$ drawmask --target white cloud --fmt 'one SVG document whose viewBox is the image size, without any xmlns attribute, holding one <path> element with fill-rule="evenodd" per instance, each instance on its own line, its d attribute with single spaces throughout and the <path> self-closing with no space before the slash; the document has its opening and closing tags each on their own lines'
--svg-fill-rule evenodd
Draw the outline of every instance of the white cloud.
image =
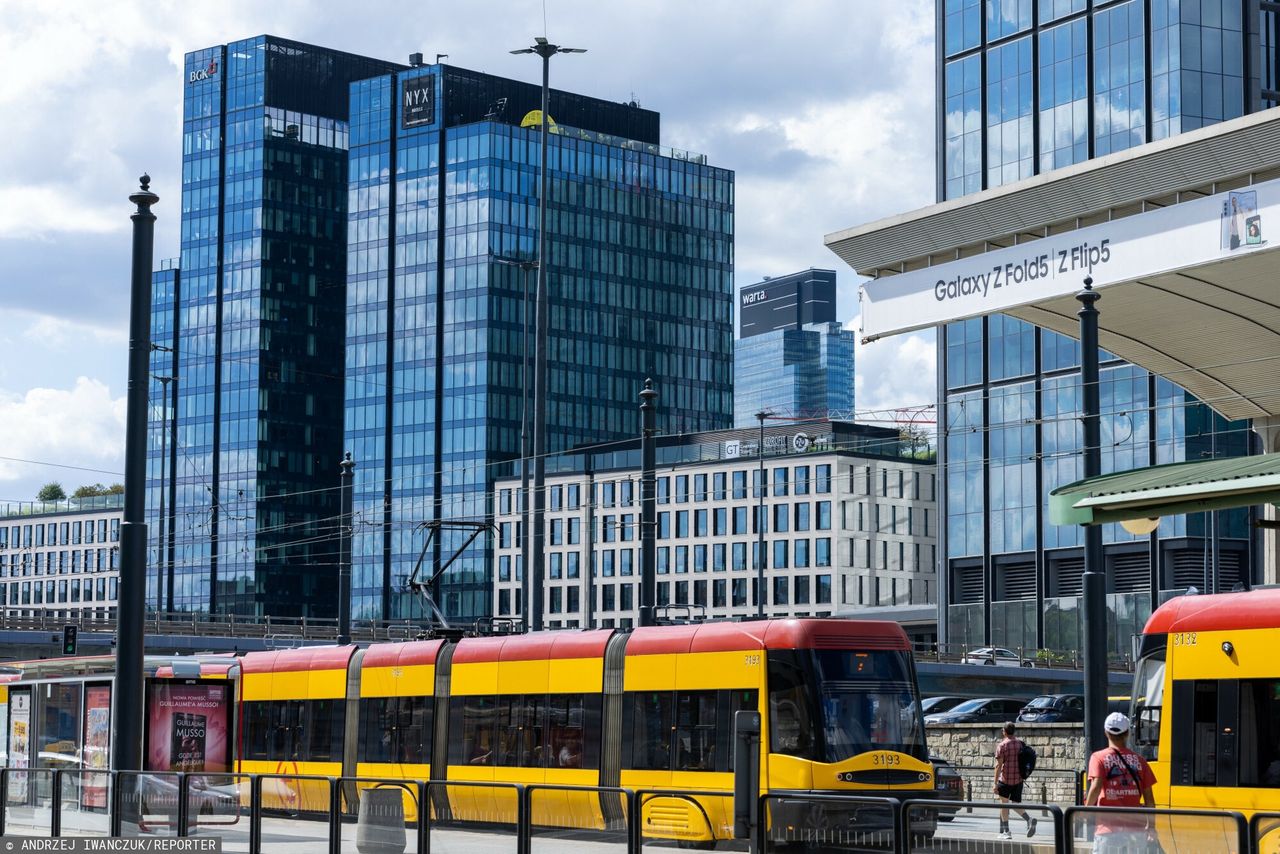
<svg viewBox="0 0 1280 854">
<path fill-rule="evenodd" d="M 5 457 L 95 468 L 109 472 L 122 470 L 126 404 L 125 397 L 113 397 L 108 387 L 96 380 L 81 376 L 70 389 L 34 388 L 21 395 L 0 394 L 0 446 Z M 41 483 L 56 479 L 68 485 L 105 480 L 112 476 L 0 460 L 0 486 L 6 499 L 30 499 Z"/>
<path fill-rule="evenodd" d="M 101 209 L 85 208 L 74 189 L 69 187 L 47 184 L 43 185 L 0 186 L 0 239 L 8 240 L 41 239 L 54 232 L 103 233 L 115 232 L 126 233 L 130 221 L 118 212 Z"/>
<path fill-rule="evenodd" d="M 23 338 L 45 347 L 60 347 L 74 344 L 88 337 L 95 342 L 123 347 L 128 345 L 128 329 L 112 327 L 107 328 L 79 323 L 62 318 L 45 315 L 33 315 L 33 322 L 22 331 Z"/>
</svg>

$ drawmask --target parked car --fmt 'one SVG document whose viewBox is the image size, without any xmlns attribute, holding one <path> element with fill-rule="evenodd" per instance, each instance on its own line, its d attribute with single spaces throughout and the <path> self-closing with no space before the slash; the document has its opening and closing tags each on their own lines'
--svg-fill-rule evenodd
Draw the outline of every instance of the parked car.
<svg viewBox="0 0 1280 854">
<path fill-rule="evenodd" d="M 967 700 L 957 705 L 947 712 L 925 716 L 924 720 L 927 725 L 949 723 L 1005 723 L 1015 719 L 1025 704 L 1025 700 L 1005 698 L 983 698 Z"/>
<path fill-rule="evenodd" d="M 1034 663 L 1030 660 L 1024 660 L 1011 650 L 1000 648 L 984 647 L 967 652 L 960 663 L 969 664 L 980 664 L 992 666 L 1019 667 L 1032 667 Z"/>
<path fill-rule="evenodd" d="M 925 715 L 942 713 L 948 711 L 966 699 L 966 698 L 954 696 L 938 696 L 925 698 L 921 702 L 922 713 Z"/>
<path fill-rule="evenodd" d="M 964 782 L 959 772 L 945 759 L 935 756 L 928 757 L 934 766 L 935 784 L 935 789 L 940 799 L 957 801 L 964 800 Z M 953 820 L 959 808 L 939 809 L 938 814 L 938 821 L 948 822 Z"/>
<path fill-rule="evenodd" d="M 1036 697 L 1022 709 L 1016 721 L 1032 723 L 1082 722 L 1084 718 L 1084 697 L 1078 694 L 1055 694 Z"/>
</svg>

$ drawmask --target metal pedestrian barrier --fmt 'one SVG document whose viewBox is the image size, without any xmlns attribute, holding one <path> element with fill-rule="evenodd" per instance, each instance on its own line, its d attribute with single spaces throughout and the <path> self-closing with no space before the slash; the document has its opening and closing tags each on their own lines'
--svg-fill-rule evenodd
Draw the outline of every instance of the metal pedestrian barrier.
<svg viewBox="0 0 1280 854">
<path fill-rule="evenodd" d="M 925 799 L 898 799 L 796 791 L 764 793 L 754 802 L 755 827 L 735 827 L 735 796 L 728 791 L 649 789 L 452 780 L 440 781 L 268 774 L 166 773 L 0 768 L 0 834 L 45 837 L 218 837 L 226 854 L 451 854 L 457 850 L 511 854 L 637 854 L 676 847 L 750 851 L 757 853 L 852 851 L 898 854 L 993 852 L 1000 854 L 1279 854 L 1280 812 L 1245 816 L 1233 811 L 1106 808 Z"/>
<path fill-rule="evenodd" d="M 761 797 L 755 849 L 760 854 L 773 854 L 798 848 L 814 850 L 843 849 L 877 852 L 897 852 L 901 850 L 902 806 L 896 799 L 837 795 L 810 795 L 798 793 L 766 794 Z M 936 816 L 926 820 L 936 824 Z"/>
<path fill-rule="evenodd" d="M 1249 854 L 1260 849 L 1253 848 L 1248 824 L 1240 813 L 1225 811 L 1097 807 L 1071 807 L 1065 813 L 1065 832 L 1059 850 L 1065 854 L 1092 852 L 1096 854 L 1163 854 L 1169 852 L 1192 854 L 1215 852 L 1222 854 Z"/>
</svg>

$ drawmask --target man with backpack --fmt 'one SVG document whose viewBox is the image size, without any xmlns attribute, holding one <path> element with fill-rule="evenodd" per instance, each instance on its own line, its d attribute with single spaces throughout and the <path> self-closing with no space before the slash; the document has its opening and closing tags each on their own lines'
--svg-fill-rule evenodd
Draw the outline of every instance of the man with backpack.
<svg viewBox="0 0 1280 854">
<path fill-rule="evenodd" d="M 1126 746 L 1131 721 L 1124 714 L 1117 712 L 1107 716 L 1103 727 L 1109 744 L 1108 748 L 1094 752 L 1090 758 L 1088 769 L 1089 785 L 1085 800 L 1087 806 L 1131 808 L 1143 806 L 1154 807 L 1153 787 L 1156 779 L 1147 762 L 1138 754 Z M 1135 852 L 1160 851 L 1159 844 L 1148 824 L 1146 816 L 1126 816 L 1108 817 L 1100 813 L 1096 818 L 1094 849 L 1095 854 L 1111 851 Z"/>
<path fill-rule="evenodd" d="M 996 751 L 994 792 L 1002 803 L 1021 804 L 1024 781 L 1034 767 L 1034 751 L 1022 741 L 1015 737 L 1016 727 L 1012 721 L 1003 726 L 1003 738 Z M 1012 839 L 1009 824 L 1009 808 L 1000 810 L 998 839 Z M 1029 816 L 1027 811 L 1016 810 L 1027 824 L 1027 838 L 1035 836 L 1037 820 Z"/>
</svg>

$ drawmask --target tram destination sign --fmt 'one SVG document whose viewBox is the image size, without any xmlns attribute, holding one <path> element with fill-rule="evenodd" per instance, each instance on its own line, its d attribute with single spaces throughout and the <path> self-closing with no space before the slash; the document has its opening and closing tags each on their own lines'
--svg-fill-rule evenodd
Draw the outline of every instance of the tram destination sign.
<svg viewBox="0 0 1280 854">
<path fill-rule="evenodd" d="M 1078 292 L 1086 275 L 1100 288 L 1199 266 L 1239 254 L 1280 246 L 1280 178 L 988 252 L 955 261 L 867 281 L 860 287 L 861 331 L 864 341 L 1020 307 Z"/>
</svg>

